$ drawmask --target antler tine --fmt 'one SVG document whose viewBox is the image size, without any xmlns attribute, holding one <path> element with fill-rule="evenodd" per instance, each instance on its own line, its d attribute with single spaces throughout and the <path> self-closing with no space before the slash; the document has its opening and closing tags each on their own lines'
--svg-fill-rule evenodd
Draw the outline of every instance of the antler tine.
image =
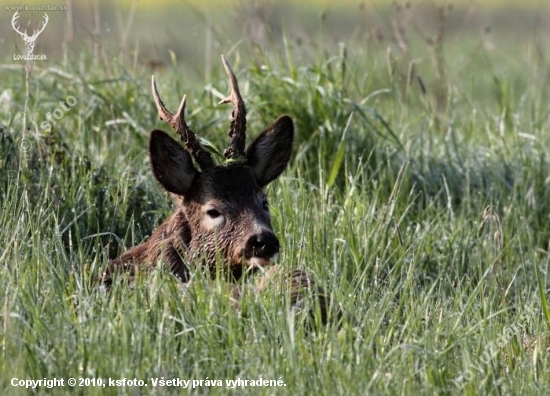
<svg viewBox="0 0 550 396">
<path fill-rule="evenodd" d="M 231 140 L 230 145 L 224 152 L 225 159 L 239 159 L 244 158 L 244 154 L 246 134 L 246 109 L 240 93 L 236 77 L 231 67 L 223 55 L 222 56 L 223 66 L 230 81 L 231 89 L 231 94 L 218 103 L 221 104 L 232 103 L 233 107 L 232 117 L 233 117 L 228 135 Z"/>
<path fill-rule="evenodd" d="M 158 93 L 154 77 L 152 75 L 152 90 L 154 99 L 160 119 L 168 123 L 180 136 L 184 144 L 186 149 L 189 153 L 197 162 L 202 170 L 215 166 L 210 154 L 200 146 L 200 144 L 194 133 L 186 124 L 184 116 L 186 104 L 186 95 L 184 95 L 178 109 L 176 115 L 167 110 Z"/>
</svg>

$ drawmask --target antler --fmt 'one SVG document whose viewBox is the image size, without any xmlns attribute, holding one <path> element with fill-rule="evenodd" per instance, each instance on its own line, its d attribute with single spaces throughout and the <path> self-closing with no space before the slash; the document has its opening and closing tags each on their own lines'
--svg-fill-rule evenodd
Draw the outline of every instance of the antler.
<svg viewBox="0 0 550 396">
<path fill-rule="evenodd" d="M 202 170 L 209 168 L 215 165 L 209 152 L 205 151 L 201 146 L 193 131 L 186 124 L 184 117 L 186 102 L 186 95 L 184 95 L 176 114 L 171 113 L 167 110 L 158 93 L 154 77 L 152 75 L 152 91 L 159 115 L 160 119 L 168 123 L 181 137 L 186 149 L 189 153 L 195 159 Z"/>
<path fill-rule="evenodd" d="M 16 11 L 12 18 L 12 26 L 16 32 L 20 34 L 21 36 L 25 36 L 26 39 L 31 39 L 31 40 L 37 37 L 45 28 L 49 20 L 49 18 L 47 14 L 44 15 L 45 20 L 41 29 L 37 31 L 38 30 L 34 30 L 33 34 L 30 38 L 26 33 L 27 29 L 23 32 L 19 31 L 19 26 L 16 26 L 16 21 L 19 16 L 17 11 Z"/>
<path fill-rule="evenodd" d="M 36 38 L 45 28 L 49 20 L 49 18 L 47 14 L 46 13 L 44 17 L 45 19 L 45 20 L 41 29 L 37 31 L 35 29 L 32 38 Z"/>
<path fill-rule="evenodd" d="M 22 36 L 27 36 L 26 33 L 26 29 L 25 32 L 22 32 L 18 29 L 19 27 L 20 26 L 16 26 L 16 21 L 19 16 L 18 15 L 18 11 L 16 11 L 12 18 L 12 19 L 11 23 L 14 30 Z"/>
<path fill-rule="evenodd" d="M 224 155 L 227 160 L 238 160 L 244 158 L 244 154 L 246 134 L 246 109 L 240 93 L 236 77 L 231 67 L 222 54 L 222 61 L 227 75 L 230 81 L 231 89 L 231 94 L 218 103 L 221 104 L 232 103 L 233 107 L 232 117 L 233 117 L 228 135 L 231 140 L 230 145 L 224 152 Z"/>
</svg>

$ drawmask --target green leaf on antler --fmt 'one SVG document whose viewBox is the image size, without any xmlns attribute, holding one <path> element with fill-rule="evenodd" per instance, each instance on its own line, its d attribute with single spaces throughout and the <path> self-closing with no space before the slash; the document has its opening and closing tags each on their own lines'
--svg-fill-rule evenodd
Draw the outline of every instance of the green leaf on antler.
<svg viewBox="0 0 550 396">
<path fill-rule="evenodd" d="M 223 159 L 224 158 L 223 153 L 219 151 L 217 147 L 209 140 L 202 137 L 198 137 L 199 142 L 202 147 L 206 149 L 210 152 Z"/>
</svg>

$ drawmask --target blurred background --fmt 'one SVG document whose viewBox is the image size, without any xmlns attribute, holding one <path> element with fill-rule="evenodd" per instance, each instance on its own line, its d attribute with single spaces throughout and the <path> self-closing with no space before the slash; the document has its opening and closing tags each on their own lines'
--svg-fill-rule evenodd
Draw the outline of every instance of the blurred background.
<svg viewBox="0 0 550 396">
<path fill-rule="evenodd" d="M 67 51 L 79 52 L 87 47 L 98 61 L 131 61 L 152 69 L 161 69 L 175 62 L 183 64 L 187 75 L 208 81 L 214 68 L 219 68 L 220 53 L 238 52 L 241 58 L 258 60 L 267 55 L 306 64 L 319 56 L 320 51 L 337 54 L 340 46 L 346 45 L 350 57 L 370 58 L 385 57 L 382 67 L 387 67 L 387 58 L 395 57 L 406 60 L 406 69 L 412 66 L 441 79 L 443 72 L 453 74 L 468 66 L 469 60 L 484 51 L 500 51 L 500 55 L 517 57 L 516 62 L 533 55 L 533 61 L 546 55 L 550 39 L 550 2 L 543 0 L 479 0 L 443 1 L 327 0 L 287 1 L 264 0 L 213 1 L 193 0 L 36 0 L 32 1 L 4 0 L 0 12 L 0 53 L 13 60 L 12 54 L 24 52 L 23 42 L 10 23 L 14 11 L 9 7 L 21 5 L 68 5 L 69 12 L 48 11 L 49 23 L 36 42 L 35 54 L 46 53 L 50 62 L 61 62 Z M 42 23 L 43 12 L 24 12 L 20 13 L 19 24 L 30 31 Z M 462 51 L 458 64 L 444 65 L 444 55 L 455 50 Z M 421 76 L 429 83 L 431 76 Z"/>
</svg>

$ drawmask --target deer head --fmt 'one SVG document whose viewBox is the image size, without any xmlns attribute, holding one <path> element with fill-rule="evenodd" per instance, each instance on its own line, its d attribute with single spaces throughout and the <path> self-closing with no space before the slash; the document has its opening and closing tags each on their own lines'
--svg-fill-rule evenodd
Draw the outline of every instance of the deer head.
<svg viewBox="0 0 550 396">
<path fill-rule="evenodd" d="M 221 258 L 225 268 L 238 277 L 246 270 L 267 266 L 272 263 L 280 248 L 279 241 L 272 230 L 268 202 L 263 189 L 283 172 L 290 159 L 293 136 L 293 121 L 287 116 L 281 116 L 263 132 L 245 149 L 246 111 L 235 76 L 230 66 L 222 55 L 222 61 L 230 82 L 231 94 L 219 103 L 231 103 L 233 107 L 232 120 L 229 131 L 230 145 L 224 152 L 225 162 L 217 166 L 210 153 L 202 147 L 193 131 L 187 126 L 184 115 L 186 103 L 185 95 L 175 115 L 167 110 L 160 97 L 153 76 L 152 81 L 153 95 L 160 118 L 168 123 L 181 137 L 183 147 L 162 130 L 151 131 L 149 146 L 150 161 L 154 175 L 160 184 L 177 198 L 178 210 L 169 220 L 172 224 L 165 224 L 163 234 L 169 234 L 171 230 L 185 230 L 173 233 L 180 235 L 180 242 L 172 240 L 171 244 L 186 261 L 204 262 L 214 271 L 217 258 Z"/>
<path fill-rule="evenodd" d="M 47 24 L 49 19 L 46 13 L 44 17 L 45 20 L 42 25 L 41 29 L 33 31 L 33 35 L 29 37 L 26 33 L 26 29 L 23 33 L 19 30 L 19 26 L 16 26 L 16 21 L 18 17 L 18 11 L 16 11 L 12 18 L 12 26 L 15 31 L 20 34 L 24 41 L 26 49 L 27 55 L 32 55 L 34 48 L 35 42 L 39 34 L 43 31 Z"/>
</svg>

